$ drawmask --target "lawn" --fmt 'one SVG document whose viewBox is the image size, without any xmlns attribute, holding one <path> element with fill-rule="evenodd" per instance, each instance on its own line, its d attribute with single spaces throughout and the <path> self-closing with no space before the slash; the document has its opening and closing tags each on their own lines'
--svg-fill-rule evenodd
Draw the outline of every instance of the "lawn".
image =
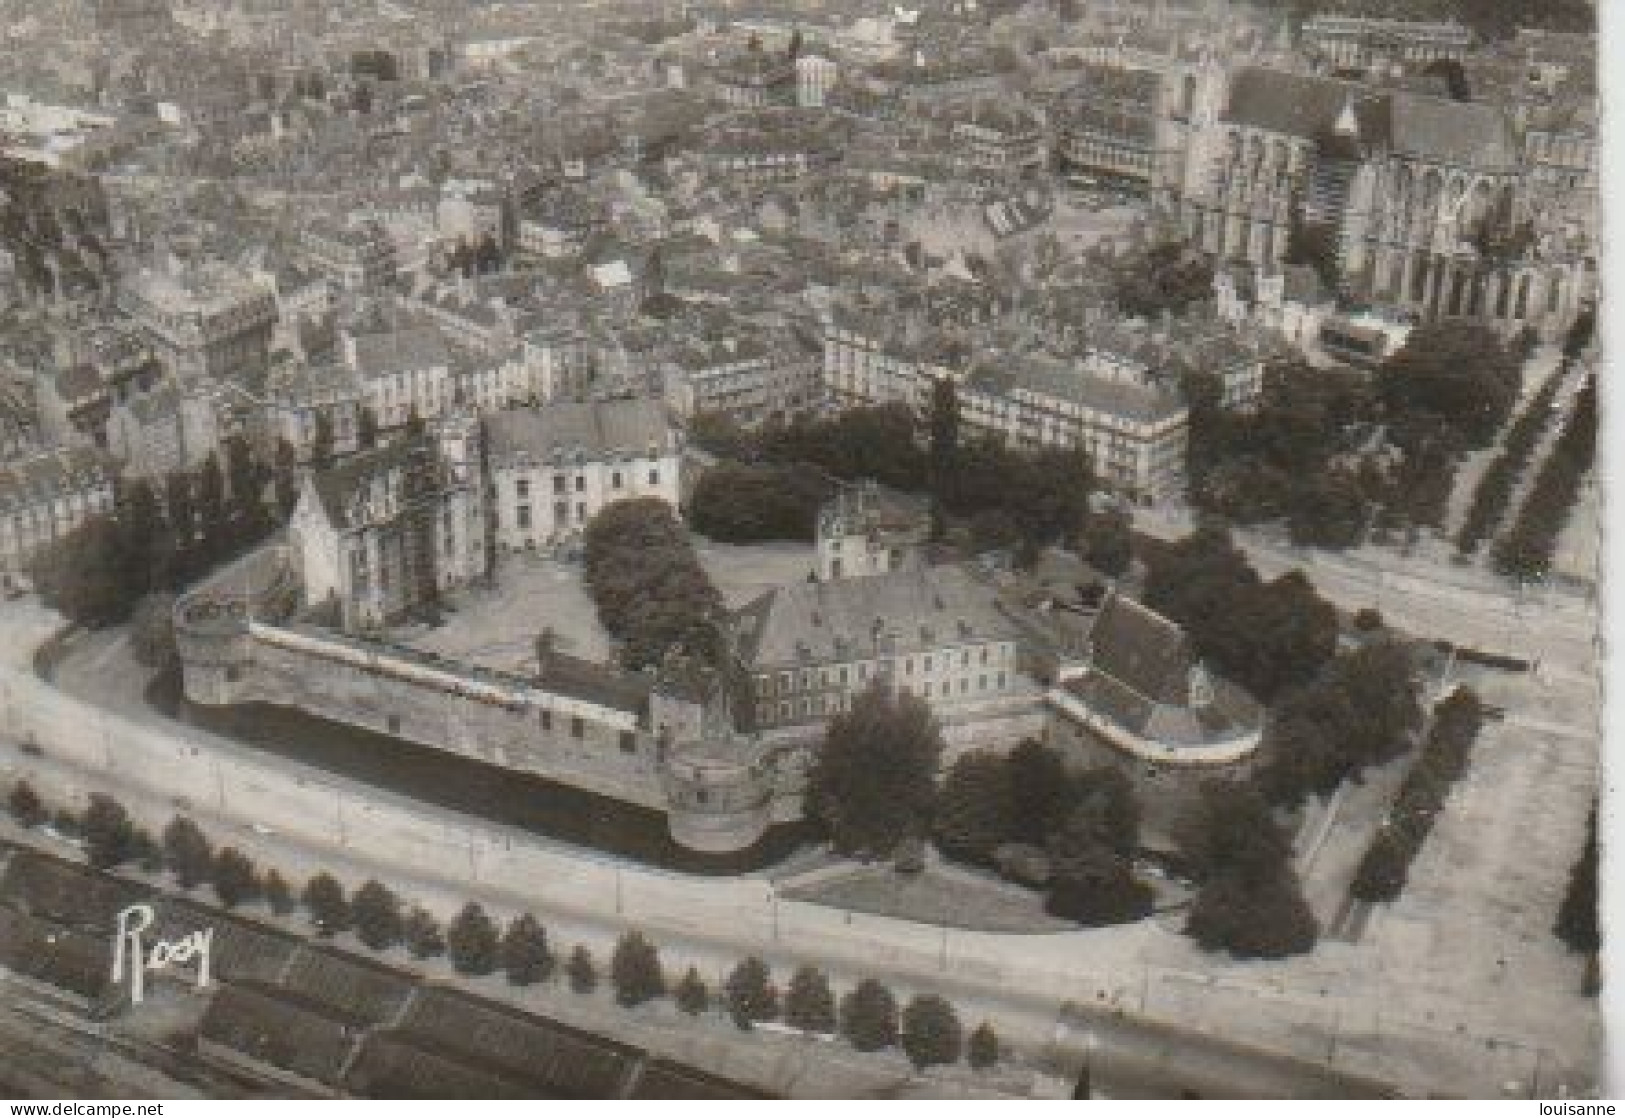
<svg viewBox="0 0 1625 1118">
<path fill-rule="evenodd" d="M 745 545 L 716 543 L 697 535 L 690 535 L 700 562 L 720 591 L 730 609 L 740 608 L 766 591 L 785 584 L 805 582 L 815 567 L 814 548 L 809 544 L 787 542 Z"/>
<path fill-rule="evenodd" d="M 1051 933 L 1076 929 L 1072 922 L 1045 914 L 1040 893 L 966 870 L 936 866 L 914 875 L 898 874 L 889 865 L 853 866 L 851 872 L 813 883 L 785 888 L 784 897 L 846 910 L 977 931 L 1015 933 Z"/>
<path fill-rule="evenodd" d="M 522 552 L 499 559 L 493 587 L 468 589 L 456 596 L 441 625 L 431 628 L 415 626 L 401 630 L 395 636 L 420 649 L 501 670 L 533 670 L 535 666 L 535 638 L 549 626 L 555 633 L 557 648 L 568 655 L 605 662 L 611 655 L 611 641 L 597 620 L 596 609 L 584 587 L 579 567 Z"/>
</svg>

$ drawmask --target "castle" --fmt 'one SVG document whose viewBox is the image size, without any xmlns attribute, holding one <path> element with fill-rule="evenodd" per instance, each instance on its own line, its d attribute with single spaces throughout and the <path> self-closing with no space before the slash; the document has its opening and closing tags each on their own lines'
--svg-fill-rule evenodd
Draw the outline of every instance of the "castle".
<svg viewBox="0 0 1625 1118">
<path fill-rule="evenodd" d="M 1260 738 L 1261 716 L 1248 698 L 1202 671 L 1177 627 L 1127 599 L 1111 598 L 1095 620 L 1084 657 L 1050 672 L 1031 645 L 1042 618 L 1022 615 L 985 573 L 965 564 L 930 565 L 908 553 L 909 526 L 897 520 L 882 565 L 834 566 L 831 544 L 870 536 L 851 532 L 874 510 L 875 494 L 848 493 L 820 519 L 824 579 L 775 587 L 727 618 L 729 660 L 720 672 L 702 676 L 675 662 L 653 672 L 634 672 L 560 653 L 542 640 L 535 672 L 499 671 L 381 639 L 378 626 L 480 571 L 486 544 L 473 536 L 467 477 L 454 456 L 467 446 L 452 427 L 427 435 L 368 452 L 308 481 L 288 539 L 217 573 L 177 601 L 175 619 L 186 699 L 205 706 L 267 702 L 664 813 L 674 842 L 703 853 L 748 850 L 775 825 L 801 819 L 807 769 L 828 718 L 873 684 L 918 696 L 933 706 L 949 750 L 1008 747 L 1027 737 L 1051 741 L 1080 764 L 1120 763 L 1136 776 L 1149 764 L 1169 783 L 1203 778 L 1248 764 Z"/>
</svg>

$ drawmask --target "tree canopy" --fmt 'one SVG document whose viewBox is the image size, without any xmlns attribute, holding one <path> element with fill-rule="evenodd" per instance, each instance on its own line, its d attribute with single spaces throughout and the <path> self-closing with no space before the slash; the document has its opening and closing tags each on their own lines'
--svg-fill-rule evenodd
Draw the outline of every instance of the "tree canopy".
<svg viewBox="0 0 1625 1118">
<path fill-rule="evenodd" d="M 925 834 L 935 796 L 935 780 L 943 748 L 942 734 L 928 703 L 908 693 L 894 693 L 878 680 L 854 699 L 849 709 L 830 718 L 811 765 L 806 792 L 808 813 L 826 826 L 837 850 L 851 855 L 888 856 L 905 840 Z"/>
<path fill-rule="evenodd" d="M 1458 436 L 1465 447 L 1476 448 L 1487 446 L 1510 414 L 1519 394 L 1520 372 L 1517 361 L 1490 327 L 1467 321 L 1449 320 L 1416 326 L 1400 349 L 1385 361 L 1376 374 L 1378 391 L 1397 443 L 1411 446 L 1417 439 L 1416 432 L 1439 428 Z"/>
</svg>

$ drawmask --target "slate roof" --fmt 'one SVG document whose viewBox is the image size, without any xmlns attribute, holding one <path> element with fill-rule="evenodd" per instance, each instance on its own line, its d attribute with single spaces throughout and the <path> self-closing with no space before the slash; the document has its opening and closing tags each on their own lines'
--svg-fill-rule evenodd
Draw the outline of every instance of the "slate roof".
<svg viewBox="0 0 1625 1118">
<path fill-rule="evenodd" d="M 995 590 L 975 578 L 965 566 L 947 565 L 892 572 L 876 576 L 817 583 L 796 582 L 771 590 L 733 615 L 743 660 L 752 667 L 806 664 L 910 653 L 971 642 L 1016 640 L 1019 631 L 997 608 Z"/>
<path fill-rule="evenodd" d="M 1090 634 L 1093 667 L 1152 702 L 1184 705 L 1188 696 L 1188 677 L 1194 661 L 1186 634 L 1177 624 L 1124 595 L 1113 593 L 1103 605 Z"/>
<path fill-rule="evenodd" d="M 1517 146 L 1507 117 L 1499 106 L 1487 103 L 1465 102 L 1397 91 L 1392 100 L 1392 151 L 1436 159 L 1451 163 L 1483 167 L 1513 167 L 1518 163 Z"/>
<path fill-rule="evenodd" d="M 1326 78 L 1250 67 L 1235 76 L 1225 117 L 1236 124 L 1311 140 L 1331 136 L 1345 105 L 1353 104 L 1362 140 L 1371 145 L 1386 146 L 1390 131 L 1389 96 L 1353 83 Z"/>
<path fill-rule="evenodd" d="M 555 402 L 539 408 L 502 411 L 488 416 L 485 422 L 490 456 L 495 464 L 526 458 L 542 462 L 555 454 L 583 453 L 594 458 L 616 453 L 644 456 L 651 444 L 665 450 L 672 434 L 661 406 L 655 400 L 642 398 L 576 402 Z"/>
<path fill-rule="evenodd" d="M 449 366 L 451 359 L 450 349 L 442 335 L 435 329 L 424 327 L 378 334 L 363 335 L 355 338 L 355 365 L 364 377 L 378 377 L 405 371 L 416 371 L 438 366 Z"/>
<path fill-rule="evenodd" d="M 199 1038 L 284 1071 L 336 1087 L 346 1059 L 366 1024 L 364 1019 L 329 1007 L 297 994 L 257 982 L 225 984 L 213 997 L 199 1027 Z"/>
<path fill-rule="evenodd" d="M 407 1040 L 463 1062 L 474 1062 L 505 1076 L 519 1078 L 538 1092 L 559 1098 L 616 1098 L 638 1051 L 630 1046 L 446 989 L 424 988 L 402 1017 L 397 1032 Z"/>
<path fill-rule="evenodd" d="M 1509 120 L 1500 106 L 1484 102 L 1467 102 L 1411 91 L 1385 91 L 1342 80 L 1250 67 L 1238 73 L 1232 85 L 1225 119 L 1242 125 L 1324 143 L 1332 139 L 1344 107 L 1352 107 L 1359 126 L 1359 141 L 1366 147 L 1446 163 L 1491 168 L 1514 167 L 1517 148 Z"/>
<path fill-rule="evenodd" d="M 91 1002 L 100 1002 L 114 992 L 111 980 L 108 931 L 93 934 L 0 906 L 0 967 L 51 986 Z"/>
</svg>

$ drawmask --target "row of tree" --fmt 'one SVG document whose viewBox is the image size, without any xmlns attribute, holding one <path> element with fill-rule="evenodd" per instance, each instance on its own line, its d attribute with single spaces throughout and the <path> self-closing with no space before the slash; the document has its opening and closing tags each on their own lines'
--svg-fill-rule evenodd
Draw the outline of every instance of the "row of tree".
<svg viewBox="0 0 1625 1118">
<path fill-rule="evenodd" d="M 1565 369 L 1559 369 L 1545 381 L 1525 409 L 1509 427 L 1498 452 L 1481 477 L 1456 538 L 1457 549 L 1462 555 L 1472 554 L 1484 540 L 1493 536 L 1503 519 L 1517 482 L 1526 468 L 1540 438 L 1549 424 L 1557 391 L 1565 377 Z"/>
<path fill-rule="evenodd" d="M 1263 762 L 1256 779 L 1264 796 L 1278 806 L 1296 806 L 1310 795 L 1330 795 L 1342 781 L 1405 754 L 1422 720 L 1417 666 L 1410 649 L 1395 640 L 1377 639 L 1331 660 L 1314 681 L 1283 693 L 1270 708 L 1261 750 Z"/>
<path fill-rule="evenodd" d="M 1579 393 L 1572 414 L 1528 493 L 1514 526 L 1497 542 L 1492 555 L 1497 572 L 1521 579 L 1541 579 L 1549 572 L 1559 539 L 1578 498 L 1584 478 L 1594 465 L 1598 422 L 1595 376 L 1589 376 Z"/>
<path fill-rule="evenodd" d="M 694 530 L 712 539 L 732 543 L 751 543 L 780 540 L 813 541 L 820 507 L 833 496 L 834 488 L 820 473 L 795 465 L 769 462 L 751 463 L 724 460 L 705 470 L 686 504 L 687 520 Z"/>
<path fill-rule="evenodd" d="M 700 564 L 687 533 L 668 504 L 652 497 L 612 502 L 591 520 L 585 534 L 585 578 L 604 628 L 619 640 L 622 665 L 634 670 L 662 664 L 672 655 L 691 657 L 702 664 L 719 665 L 723 654 L 721 632 L 723 599 Z"/>
<path fill-rule="evenodd" d="M 1352 897 L 1373 903 L 1395 900 L 1404 889 L 1410 866 L 1426 838 L 1453 785 L 1466 772 L 1470 751 L 1484 719 L 1483 707 L 1476 694 L 1466 687 L 1459 687 L 1434 708 L 1432 726 L 1422 750 L 1407 775 L 1388 815 L 1359 864 L 1349 890 Z"/>
<path fill-rule="evenodd" d="M 142 478 L 121 483 L 110 513 L 91 516 L 44 551 L 35 566 L 35 581 L 44 602 L 76 623 L 94 628 L 126 620 L 147 594 L 173 592 L 221 562 L 264 540 L 288 516 L 296 493 L 292 462 L 279 460 L 274 470 L 267 470 L 241 435 L 224 440 L 225 465 L 212 453 L 196 471 L 169 475 L 160 490 Z"/>
<path fill-rule="evenodd" d="M 932 496 L 936 536 L 945 535 L 948 514 L 968 522 L 972 543 L 982 549 L 1009 548 L 1030 559 L 1051 543 L 1080 544 L 1116 574 L 1126 569 L 1130 547 L 1126 516 L 1107 514 L 1091 519 L 1089 497 L 1095 486 L 1087 453 L 1059 448 L 1014 449 L 993 438 L 963 439 L 954 383 L 945 379 L 936 384 L 927 414 L 918 417 L 902 403 L 853 408 L 831 417 L 804 416 L 751 433 L 715 415 L 695 420 L 694 440 L 718 455 L 747 465 L 714 467 L 700 483 L 689 511 L 698 530 L 716 539 L 810 539 L 818 500 L 828 496 L 818 479 L 875 480 L 894 489 Z"/>
<path fill-rule="evenodd" d="M 1190 638 L 1195 653 L 1212 668 L 1267 703 L 1286 690 L 1311 682 L 1337 651 L 1338 621 L 1335 607 L 1319 596 L 1301 572 L 1293 571 L 1264 583 L 1221 523 L 1205 520 L 1193 534 L 1148 556 L 1148 571 L 1143 595 L 1145 604 L 1181 626 Z"/>
<path fill-rule="evenodd" d="M 209 884 L 227 909 L 260 899 L 277 915 L 287 915 L 302 903 L 317 934 L 326 937 L 350 931 L 373 952 L 403 947 L 419 961 L 444 956 L 459 974 L 475 978 L 501 972 L 512 986 L 546 983 L 562 971 L 574 992 L 586 994 L 597 989 L 598 974 L 589 948 L 577 944 L 561 968 L 544 926 L 531 913 L 519 913 L 502 930 L 478 903 L 468 902 L 442 930 L 434 915 L 417 905 L 408 906 L 393 890 L 371 879 L 348 895 L 334 876 L 322 871 L 307 881 L 296 902 L 286 881 L 273 869 L 260 872 L 250 859 L 232 847 L 213 849 L 204 833 L 188 819 L 177 816 L 157 843 L 132 823 L 122 806 L 107 796 L 94 795 L 81 821 L 61 812 L 56 822 L 83 836 L 90 865 L 103 870 L 134 862 L 152 873 L 168 870 L 183 890 Z M 752 956 L 734 967 L 722 987 L 720 1006 L 741 1030 L 776 1019 L 806 1032 L 843 1035 L 859 1051 L 872 1052 L 899 1045 L 917 1068 L 958 1062 L 963 1054 L 979 1070 L 993 1065 L 999 1059 L 999 1040 L 985 1021 L 966 1039 L 956 1010 L 945 998 L 927 993 L 914 997 L 900 1010 L 893 992 L 875 979 L 864 979 L 837 1003 L 826 976 L 815 966 L 797 968 L 782 999 L 766 963 Z M 695 1017 L 711 1009 L 712 993 L 694 966 L 671 988 L 656 947 L 638 930 L 622 934 L 611 955 L 608 976 L 617 1004 L 630 1008 L 671 994 L 681 1010 Z M 48 811 L 27 781 L 18 781 L 9 793 L 8 808 L 19 824 L 35 828 L 48 820 Z"/>
</svg>

